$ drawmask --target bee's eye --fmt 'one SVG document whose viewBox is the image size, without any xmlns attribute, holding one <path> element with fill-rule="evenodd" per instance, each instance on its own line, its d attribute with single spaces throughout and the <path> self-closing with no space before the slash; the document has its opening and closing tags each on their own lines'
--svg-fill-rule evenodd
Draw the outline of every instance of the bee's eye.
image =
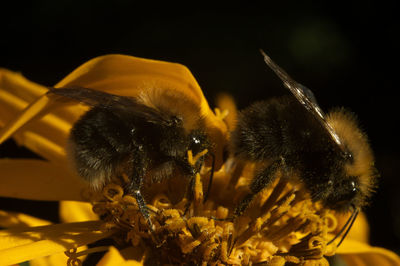
<svg viewBox="0 0 400 266">
<path fill-rule="evenodd" d="M 352 192 L 356 192 L 358 189 L 355 182 L 353 181 L 351 181 L 351 188 Z"/>
<path fill-rule="evenodd" d="M 189 137 L 189 149 L 193 151 L 192 152 L 194 155 L 200 152 L 208 147 L 208 143 L 207 139 L 205 135 L 198 132 L 193 132 Z"/>
<path fill-rule="evenodd" d="M 344 152 L 343 151 L 343 156 L 346 161 L 353 162 L 354 159 L 352 153 L 348 151 Z"/>
<path fill-rule="evenodd" d="M 197 153 L 201 152 L 202 144 L 202 139 L 197 136 L 192 136 L 190 142 L 191 140 L 190 147 L 189 149 L 192 150 L 193 155 L 194 154 L 198 154 Z"/>
<path fill-rule="evenodd" d="M 343 192 L 341 196 L 340 195 L 340 200 L 347 201 L 351 201 L 357 194 L 359 189 L 358 184 L 355 177 L 353 177 L 348 180 L 349 181 L 342 184 L 343 188 Z"/>
<path fill-rule="evenodd" d="M 332 208 L 336 210 L 341 210 L 339 209 L 346 210 L 349 206 L 354 205 L 358 195 L 360 192 L 359 182 L 357 176 L 343 176 L 344 180 L 337 180 L 332 183 L 334 188 L 328 197 L 324 199 L 324 203 L 328 208 Z"/>
</svg>

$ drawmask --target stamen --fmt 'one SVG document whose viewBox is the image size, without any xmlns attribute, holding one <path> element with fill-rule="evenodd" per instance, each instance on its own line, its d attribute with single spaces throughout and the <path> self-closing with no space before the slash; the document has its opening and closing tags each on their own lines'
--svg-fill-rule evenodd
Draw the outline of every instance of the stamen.
<svg viewBox="0 0 400 266">
<path fill-rule="evenodd" d="M 201 180 L 201 177 L 199 173 L 197 173 L 195 177 L 195 182 L 194 195 L 194 199 L 196 210 L 197 210 L 202 206 L 203 200 L 203 188 Z"/>
<path fill-rule="evenodd" d="M 195 161 L 193 159 L 193 155 L 192 150 L 188 150 L 187 153 L 188 160 L 189 164 L 193 166 L 194 164 L 195 166 Z"/>
<path fill-rule="evenodd" d="M 201 152 L 195 155 L 194 159 L 193 157 L 193 162 L 195 163 L 203 156 L 208 152 L 208 149 L 206 149 Z"/>
<path fill-rule="evenodd" d="M 215 108 L 214 110 L 215 114 L 218 119 L 223 120 L 229 115 L 229 110 L 226 109 L 221 112 L 222 111 L 218 108 Z"/>
<path fill-rule="evenodd" d="M 324 255 L 334 255 L 335 249 L 327 245 L 328 233 L 335 229 L 337 225 L 336 219 L 329 210 L 324 210 L 320 204 L 312 202 L 311 198 L 302 187 L 286 178 L 277 178 L 275 182 L 255 196 L 245 212 L 233 221 L 225 218 L 230 217 L 242 199 L 235 195 L 248 195 L 248 183 L 245 179 L 249 168 L 245 166 L 237 179 L 237 183 L 230 187 L 232 172 L 224 172 L 224 166 L 214 177 L 212 192 L 207 201 L 203 203 L 203 183 L 208 177 L 207 171 L 201 171 L 194 176 L 193 199 L 183 198 L 176 203 L 162 192 L 148 193 L 152 198 L 146 199 L 151 221 L 155 229 L 149 232 L 147 222 L 140 213 L 136 200 L 132 195 L 124 195 L 123 189 L 118 184 L 108 184 L 103 191 L 103 199 L 93 203 L 93 210 L 100 215 L 108 227 L 119 229 L 114 238 L 117 242 L 139 247 L 145 248 L 144 256 L 156 257 L 168 263 L 205 265 L 218 264 L 235 264 L 239 265 L 254 264 L 282 265 L 286 262 L 294 263 L 317 262 L 325 263 Z M 195 156 L 188 150 L 188 162 L 193 165 L 209 151 L 205 150 Z"/>
</svg>

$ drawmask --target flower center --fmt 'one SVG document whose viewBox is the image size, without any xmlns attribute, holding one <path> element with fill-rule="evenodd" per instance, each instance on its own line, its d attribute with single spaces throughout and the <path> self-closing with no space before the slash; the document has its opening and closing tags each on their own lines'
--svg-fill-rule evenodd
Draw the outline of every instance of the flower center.
<svg viewBox="0 0 400 266">
<path fill-rule="evenodd" d="M 324 256 L 334 255 L 336 245 L 328 245 L 328 232 L 332 232 L 336 227 L 337 221 L 330 211 L 322 208 L 320 204 L 312 202 L 307 192 L 297 183 L 277 178 L 273 185 L 260 192 L 241 216 L 231 219 L 237 205 L 248 192 L 248 184 L 254 168 L 250 165 L 246 165 L 240 170 L 225 165 L 215 174 L 210 194 L 207 200 L 203 203 L 203 183 L 208 184 L 209 170 L 205 167 L 196 175 L 194 183 L 194 196 L 191 202 L 186 196 L 176 202 L 165 195 L 173 192 L 164 193 L 157 190 L 146 199 L 154 230 L 150 230 L 146 221 L 141 214 L 135 199 L 132 195 L 124 195 L 123 184 L 112 183 L 104 187 L 102 199 L 93 203 L 93 209 L 105 222 L 105 227 L 118 228 L 119 233 L 114 236 L 115 240 L 123 246 L 132 246 L 142 249 L 144 258 L 150 265 L 152 260 L 165 262 L 171 264 L 183 264 L 187 263 L 204 264 L 247 265 L 257 263 L 276 263 L 272 265 L 282 265 L 286 262 L 301 263 L 305 261 L 326 262 Z M 189 155 L 189 160 L 193 165 L 197 159 Z"/>
</svg>

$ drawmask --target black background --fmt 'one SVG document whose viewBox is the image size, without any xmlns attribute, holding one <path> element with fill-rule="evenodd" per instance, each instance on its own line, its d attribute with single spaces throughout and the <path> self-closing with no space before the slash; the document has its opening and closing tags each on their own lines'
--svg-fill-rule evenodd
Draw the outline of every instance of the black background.
<svg viewBox="0 0 400 266">
<path fill-rule="evenodd" d="M 400 169 L 398 145 L 398 70 L 399 26 L 395 4 L 388 2 L 354 4 L 316 4 L 305 0 L 301 3 L 281 4 L 270 2 L 237 5 L 231 4 L 213 9 L 186 3 L 190 7 L 153 4 L 147 6 L 139 5 L 132 1 L 95 1 L 77 2 L 65 0 L 53 1 L 47 0 L 27 3 L 10 1 L 13 6 L 2 6 L 0 18 L 0 67 L 22 72 L 28 79 L 46 85 L 53 85 L 80 64 L 96 56 L 112 53 L 120 53 L 142 57 L 182 63 L 190 69 L 198 81 L 211 105 L 215 95 L 222 91 L 232 93 L 241 109 L 253 101 L 288 93 L 274 74 L 266 67 L 258 50 L 262 48 L 295 79 L 313 90 L 323 111 L 335 106 L 344 106 L 357 113 L 362 127 L 368 134 L 376 156 L 376 163 L 381 175 L 380 187 L 367 211 L 371 228 L 371 243 L 400 252 L 400 194 L 397 189 L 400 185 L 398 174 Z M 24 211 L 57 221 L 55 203 L 42 203 L 5 199 L 0 199 L 0 208 Z M 0 149 L 0 157 L 35 156 L 28 151 L 17 147 L 12 141 L 7 141 Z"/>
</svg>

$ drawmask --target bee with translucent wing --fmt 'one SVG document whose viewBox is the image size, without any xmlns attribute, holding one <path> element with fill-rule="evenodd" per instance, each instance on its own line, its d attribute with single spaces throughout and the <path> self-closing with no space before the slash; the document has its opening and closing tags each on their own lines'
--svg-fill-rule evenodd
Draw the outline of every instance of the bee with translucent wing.
<svg viewBox="0 0 400 266">
<path fill-rule="evenodd" d="M 254 103 L 242 111 L 239 117 L 237 126 L 231 136 L 231 152 L 237 158 L 245 161 L 254 162 L 258 166 L 250 185 L 251 192 L 241 201 L 235 211 L 235 216 L 241 215 L 256 194 L 272 183 L 278 170 L 282 170 L 284 178 L 297 175 L 310 194 L 312 200 L 321 202 L 324 207 L 341 212 L 354 211 L 350 218 L 353 222 L 359 210 L 365 205 L 374 188 L 377 174 L 374 165 L 373 155 L 366 136 L 359 128 L 354 115 L 343 108 L 337 109 L 325 114 L 318 105 L 312 92 L 308 89 L 294 80 L 282 69 L 272 61 L 270 57 L 261 51 L 267 64 L 279 77 L 292 94 L 287 96 Z"/>
</svg>

